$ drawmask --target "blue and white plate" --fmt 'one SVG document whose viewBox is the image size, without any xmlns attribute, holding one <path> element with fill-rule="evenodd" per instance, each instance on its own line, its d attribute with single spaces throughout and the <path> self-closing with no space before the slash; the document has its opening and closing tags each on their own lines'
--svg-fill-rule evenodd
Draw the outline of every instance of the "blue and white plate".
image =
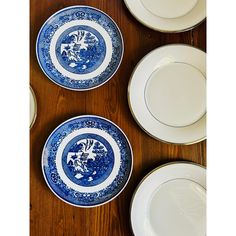
<svg viewBox="0 0 236 236">
<path fill-rule="evenodd" d="M 42 168 L 45 179 L 49 187 L 58 198 L 72 205 L 80 207 L 95 207 L 106 203 L 110 201 L 120 194 L 128 182 L 132 171 L 133 162 L 133 158 L 131 146 L 126 136 L 120 128 L 110 121 L 102 117 L 87 115 L 76 117 L 66 121 L 57 127 L 48 138 L 45 144 L 42 155 Z"/>
<path fill-rule="evenodd" d="M 95 8 L 87 6 L 72 6 L 58 11 L 47 20 L 42 27 L 38 35 L 36 46 L 36 52 L 39 64 L 47 77 L 55 83 L 65 88 L 73 90 L 82 91 L 92 89 L 102 85 L 110 79 L 115 73 L 119 67 L 123 57 L 124 45 L 121 33 L 115 22 L 105 13 Z"/>
</svg>

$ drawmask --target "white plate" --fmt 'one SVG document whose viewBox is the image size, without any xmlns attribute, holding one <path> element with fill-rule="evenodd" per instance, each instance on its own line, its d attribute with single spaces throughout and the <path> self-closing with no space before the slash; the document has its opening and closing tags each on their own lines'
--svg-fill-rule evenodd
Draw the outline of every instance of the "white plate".
<svg viewBox="0 0 236 236">
<path fill-rule="evenodd" d="M 200 50 L 190 46 L 173 44 L 155 49 L 142 59 L 135 69 L 129 83 L 128 94 L 129 103 L 132 114 L 137 122 L 148 134 L 157 139 L 165 142 L 179 144 L 192 144 L 203 140 L 206 136 L 206 81 L 205 77 L 206 71 L 206 54 Z"/>
<path fill-rule="evenodd" d="M 131 225 L 135 236 L 206 236 L 206 169 L 195 164 L 185 163 L 170 163 L 170 164 L 162 166 L 154 170 L 143 179 L 137 189 L 132 199 L 131 212 Z"/>
<path fill-rule="evenodd" d="M 166 32 L 175 32 L 184 31 L 192 28 L 200 23 L 205 19 L 206 15 L 206 0 L 153 0 L 124 0 L 128 8 L 135 18 L 139 21 L 146 26 L 155 30 Z"/>
<path fill-rule="evenodd" d="M 33 90 L 30 86 L 30 127 L 31 129 L 36 119 L 37 111 L 37 104 L 35 95 Z"/>
</svg>

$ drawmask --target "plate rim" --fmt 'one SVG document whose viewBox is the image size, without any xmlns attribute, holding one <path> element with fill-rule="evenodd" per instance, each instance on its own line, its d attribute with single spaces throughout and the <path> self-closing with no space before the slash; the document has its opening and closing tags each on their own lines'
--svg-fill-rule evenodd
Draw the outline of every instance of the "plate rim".
<svg viewBox="0 0 236 236">
<path fill-rule="evenodd" d="M 125 45 L 123 35 L 120 28 L 119 27 L 115 20 L 105 12 L 95 7 L 94 7 L 87 5 L 71 5 L 73 6 L 65 7 L 55 12 L 46 19 L 40 28 L 38 32 L 36 40 L 35 45 L 36 56 L 38 64 L 40 67 L 45 76 L 52 82 L 57 85 L 63 88 L 68 90 L 80 92 L 92 90 L 97 88 L 103 85 L 111 79 L 112 79 L 117 72 L 120 67 L 123 60 L 125 49 Z M 45 69 L 41 65 L 38 53 L 38 44 L 41 33 L 44 27 L 48 21 L 52 19 L 56 15 L 65 10 L 68 10 L 77 7 L 86 8 L 86 7 L 97 11 L 105 15 L 106 16 L 113 22 L 117 29 L 120 35 L 121 39 L 121 44 L 122 48 L 121 57 L 119 63 L 117 67 L 114 71 L 110 77 L 109 77 L 103 82 L 102 83 L 92 87 L 88 88 L 80 89 L 82 88 L 70 88 L 55 81 L 46 73 Z"/>
<path fill-rule="evenodd" d="M 129 217 L 130 225 L 133 235 L 135 235 L 132 223 L 131 215 L 132 211 L 132 207 L 135 196 L 140 187 L 147 178 L 152 174 L 157 171 L 158 171 L 163 168 L 173 165 L 185 164 L 195 166 L 202 168 L 206 171 L 207 169 L 207 167 L 198 163 L 196 163 L 192 161 L 172 161 L 163 164 L 159 166 L 158 166 L 146 174 L 141 180 L 136 187 L 132 195 L 131 202 L 130 200 L 129 212 L 130 216 Z M 207 192 L 207 188 L 205 188 L 206 190 Z M 207 182 L 206 185 L 207 187 Z"/>
<path fill-rule="evenodd" d="M 160 141 L 167 144 L 182 145 L 186 146 L 198 143 L 203 141 L 206 140 L 207 136 L 206 134 L 204 137 L 203 137 L 194 141 L 181 143 L 176 143 L 165 140 L 162 139 L 155 136 L 145 129 L 138 120 L 137 117 L 136 117 L 131 105 L 131 100 L 130 96 L 131 84 L 133 76 L 137 69 L 144 60 L 152 53 L 156 50 L 159 49 L 171 46 L 185 46 L 191 48 L 193 48 L 205 53 L 204 51 L 194 46 L 188 44 L 180 43 L 170 43 L 172 44 L 163 45 L 152 50 L 145 55 L 137 64 L 134 68 L 130 77 L 128 84 L 127 91 L 127 95 L 128 105 L 133 118 L 140 128 L 147 134 L 151 137 L 158 141 Z M 206 117 L 207 113 L 207 110 L 204 115 L 197 121 L 194 123 L 196 123 L 205 117 Z"/>
<path fill-rule="evenodd" d="M 35 93 L 31 85 L 28 87 L 30 87 L 30 91 L 31 93 L 33 98 L 35 111 L 34 114 L 32 121 L 30 123 L 30 129 L 34 126 L 37 116 L 37 109 L 38 111 L 37 105 L 37 101 Z"/>
<path fill-rule="evenodd" d="M 194 25 L 181 30 L 166 30 L 162 29 L 149 25 L 145 22 L 139 18 L 138 17 L 138 16 L 133 13 L 135 12 L 133 12 L 128 4 L 128 1 L 130 0 L 124 0 L 124 2 L 127 8 L 131 14 L 137 21 L 150 29 L 164 33 L 180 33 L 188 31 L 193 29 L 197 27 L 201 24 L 206 20 L 207 16 L 204 17 L 201 21 Z"/>
<path fill-rule="evenodd" d="M 104 117 L 96 115 L 91 115 L 85 114 L 87 115 L 81 115 L 75 116 L 69 119 L 68 119 L 56 126 L 50 134 L 46 140 L 42 150 L 41 159 L 41 168 L 43 175 L 45 181 L 47 185 L 53 194 L 59 199 L 65 203 L 80 208 L 93 208 L 101 206 L 106 204 L 110 202 L 120 195 L 124 190 L 128 184 L 130 180 L 133 170 L 133 162 L 134 164 L 133 156 L 133 152 L 131 144 L 128 138 L 122 129 L 112 121 Z M 97 118 L 102 119 L 110 123 L 116 127 L 124 136 L 128 144 L 128 146 L 130 150 L 130 157 L 131 163 L 128 177 L 126 181 L 122 187 L 119 192 L 106 201 L 103 202 L 98 204 L 92 205 L 77 205 L 68 201 L 67 201 L 58 195 L 52 188 L 47 180 L 44 169 L 43 156 L 46 145 L 48 142 L 48 141 L 57 129 L 66 123 L 72 120 L 79 118 L 84 118 L 86 117 L 93 117 Z"/>
</svg>

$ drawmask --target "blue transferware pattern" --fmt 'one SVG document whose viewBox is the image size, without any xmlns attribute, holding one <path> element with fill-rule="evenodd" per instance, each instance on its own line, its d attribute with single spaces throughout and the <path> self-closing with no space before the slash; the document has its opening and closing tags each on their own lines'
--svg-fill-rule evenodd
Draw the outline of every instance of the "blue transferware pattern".
<svg viewBox="0 0 236 236">
<path fill-rule="evenodd" d="M 78 91 L 91 89 L 100 86 L 111 78 L 117 70 L 122 60 L 124 47 L 121 33 L 114 21 L 109 16 L 97 9 L 86 6 L 75 6 L 66 8 L 56 13 L 48 19 L 42 27 L 39 33 L 36 45 L 36 53 L 40 65 L 45 74 L 55 83 L 65 88 Z M 88 20 L 96 23 L 103 27 L 111 38 L 112 44 L 112 57 L 106 69 L 99 75 L 92 78 L 76 80 L 64 75 L 56 69 L 51 59 L 50 50 L 51 41 L 56 31 L 65 24 L 76 20 Z M 106 54 L 106 44 L 101 34 L 95 29 L 89 26 L 82 26 L 77 25 L 69 28 L 62 33 L 56 43 L 56 57 L 61 66 L 68 71 L 77 74 L 87 74 L 97 69 L 102 63 Z"/>
<path fill-rule="evenodd" d="M 112 148 L 108 142 L 102 137 L 98 135 L 90 134 L 84 134 L 78 136 L 70 141 L 65 148 L 63 154 L 62 161 L 63 169 L 69 179 L 75 183 L 82 186 L 93 186 L 97 185 L 101 183 L 108 177 L 112 170 L 114 165 L 114 154 Z"/>
<path fill-rule="evenodd" d="M 131 147 L 124 133 L 115 125 L 111 122 L 101 117 L 95 116 L 79 116 L 65 122 L 53 131 L 46 142 L 42 157 L 42 166 L 45 179 L 51 189 L 59 198 L 72 205 L 83 207 L 90 207 L 100 205 L 112 199 L 122 191 L 130 176 L 132 169 L 132 152 Z M 79 192 L 67 186 L 61 179 L 56 166 L 55 160 L 58 148 L 64 139 L 70 134 L 83 128 L 91 128 L 104 131 L 110 135 L 118 145 L 120 154 L 120 167 L 117 175 L 111 184 L 105 188 L 99 191 L 90 193 L 83 192 Z M 70 140 L 64 149 L 62 156 L 62 161 L 63 171 L 70 180 L 80 186 L 94 186 L 103 182 L 110 174 L 113 168 L 115 157 L 110 143 L 104 138 L 98 134 L 84 133 Z"/>
<path fill-rule="evenodd" d="M 68 71 L 79 74 L 84 74 L 89 73 L 97 69 L 102 63 L 105 57 L 106 53 L 106 47 L 105 42 L 103 38 L 100 33 L 91 27 L 87 26 L 75 26 L 70 28 L 61 34 L 57 42 L 56 51 L 57 58 L 61 65 Z"/>
</svg>

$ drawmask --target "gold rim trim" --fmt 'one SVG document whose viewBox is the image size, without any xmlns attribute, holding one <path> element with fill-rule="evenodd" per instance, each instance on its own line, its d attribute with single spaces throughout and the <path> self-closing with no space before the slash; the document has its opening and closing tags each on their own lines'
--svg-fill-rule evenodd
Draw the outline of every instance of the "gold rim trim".
<svg viewBox="0 0 236 236">
<path fill-rule="evenodd" d="M 33 97 L 34 104 L 35 110 L 33 118 L 30 124 L 30 130 L 32 128 L 36 120 L 37 114 L 37 103 L 36 96 L 33 89 L 32 88 L 30 84 L 30 91 Z"/>
<path fill-rule="evenodd" d="M 132 109 L 130 97 L 130 92 L 131 82 L 134 74 L 141 63 L 154 51 L 165 47 L 174 46 L 184 46 L 192 48 L 196 48 L 195 49 L 205 53 L 204 51 L 194 46 L 186 44 L 177 44 L 173 43 L 173 44 L 164 45 L 152 50 L 143 57 L 138 63 L 135 67 L 130 77 L 130 79 L 128 85 L 127 93 L 128 105 L 131 113 L 135 121 L 143 131 L 151 137 L 158 141 L 168 144 L 179 145 L 186 145 L 184 146 L 195 144 L 203 141 L 206 140 L 206 136 L 203 137 L 197 140 L 191 142 L 181 143 L 176 143 L 167 141 L 157 137 L 153 135 L 144 128 L 138 120 L 134 113 L 133 109 Z M 205 117 L 206 117 L 207 112 L 205 114 L 201 119 Z"/>
<path fill-rule="evenodd" d="M 185 164 L 197 166 L 202 168 L 206 170 L 206 167 L 200 164 L 194 162 L 188 161 L 172 161 L 174 162 L 169 162 L 161 165 L 155 168 L 147 174 L 144 176 L 135 189 L 131 199 L 129 210 L 130 218 L 129 216 L 130 224 L 133 235 L 135 235 L 134 232 L 131 219 L 131 212 L 134 199 L 137 192 L 140 187 L 143 183 L 150 175 L 159 170 L 165 167 L 172 165 Z"/>
<path fill-rule="evenodd" d="M 147 23 L 143 21 L 139 18 L 134 13 L 129 6 L 127 2 L 127 0 L 124 0 L 124 2 L 127 8 L 133 17 L 139 22 L 145 26 L 155 31 L 158 31 L 162 33 L 180 33 L 188 31 L 193 29 L 197 27 L 206 20 L 206 17 L 196 24 L 187 28 L 180 30 L 167 30 L 156 28 L 152 26 L 147 24 Z"/>
</svg>

